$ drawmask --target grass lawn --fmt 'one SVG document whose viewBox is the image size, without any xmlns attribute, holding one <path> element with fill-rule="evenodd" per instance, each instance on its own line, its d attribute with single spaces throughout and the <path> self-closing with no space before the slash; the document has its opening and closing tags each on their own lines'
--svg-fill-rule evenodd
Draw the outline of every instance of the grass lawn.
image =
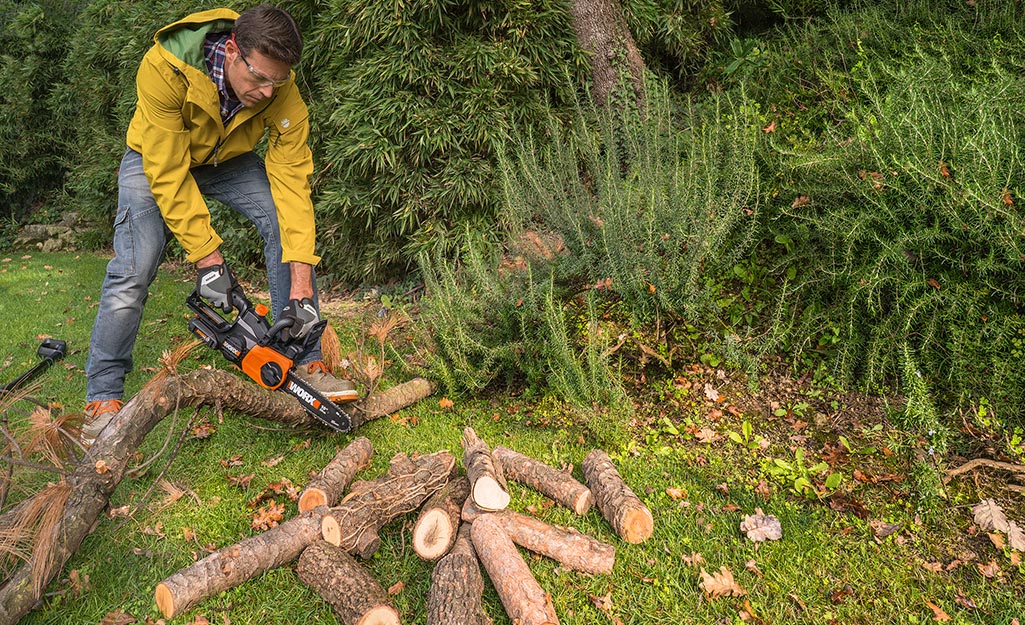
<svg viewBox="0 0 1025 625">
<path fill-rule="evenodd" d="M 971 507 L 985 497 L 993 497 L 1022 526 L 1025 508 L 991 473 L 966 474 L 951 481 L 942 498 L 924 498 L 918 487 L 928 442 L 907 436 L 888 424 L 894 404 L 769 377 L 754 394 L 739 373 L 694 365 L 674 378 L 641 387 L 629 445 L 608 450 L 624 478 L 654 514 L 655 534 L 641 546 L 623 543 L 595 509 L 582 518 L 511 481 L 512 507 L 610 542 L 618 551 L 613 574 L 592 577 L 561 569 L 555 562 L 522 552 L 542 587 L 549 591 L 562 624 L 778 623 L 926 623 L 948 618 L 955 623 L 1016 623 L 1025 618 L 1025 573 L 1019 553 L 1000 547 L 973 523 Z M 46 601 L 22 621 L 29 625 L 97 623 L 115 611 L 152 624 L 159 619 L 152 593 L 158 582 L 206 553 L 252 535 L 250 501 L 283 477 L 300 486 L 356 435 L 284 430 L 279 426 L 207 407 L 198 415 L 211 423 L 204 438 L 188 434 L 168 467 L 175 444 L 191 413 L 165 418 L 139 449 L 140 463 L 161 454 L 140 477 L 124 479 L 110 502 L 110 510 L 47 592 Z M 35 349 L 44 334 L 68 341 L 69 357 L 38 377 L 32 396 L 66 412 L 80 410 L 84 398 L 87 346 L 106 260 L 97 254 L 15 254 L 0 263 L 4 340 L 0 345 L 0 381 L 6 382 L 35 363 Z M 396 452 L 460 451 L 461 430 L 470 424 L 489 445 L 506 445 L 554 466 L 570 465 L 580 480 L 579 464 L 595 444 L 557 401 L 499 395 L 483 398 L 458 398 L 446 409 L 435 396 L 394 416 L 371 422 L 355 434 L 368 437 L 376 448 L 373 466 L 360 477 L 376 478 Z M 210 600 L 172 622 L 190 623 L 336 623 L 329 607 L 301 583 L 291 567 L 271 572 Z M 191 271 L 164 269 L 154 284 L 135 353 L 136 369 L 128 378 L 128 393 L 137 391 L 157 367 L 160 355 L 189 337 L 184 299 L 191 288 Z M 424 623 L 432 563 L 422 562 L 409 546 L 413 515 L 385 527 L 380 550 L 366 564 L 383 587 L 391 589 L 403 623 Z M 372 300 L 325 306 L 329 316 L 346 350 L 360 332 L 358 310 L 377 310 Z M 742 535 L 740 523 L 757 508 L 780 519 L 782 539 L 755 544 Z M 701 591 L 702 572 L 718 573 L 725 566 L 745 595 L 711 598 Z M 842 476 L 829 497 L 801 496 L 791 487 L 804 474 L 820 486 L 830 472 Z M 21 486 L 55 478 L 16 466 L 11 500 L 30 495 Z M 485 587 L 485 607 L 497 625 L 509 622 L 492 587 Z M 182 368 L 226 363 L 205 347 L 188 356 Z M 10 423 L 23 419 L 31 408 L 23 400 L 5 408 Z M 395 365 L 386 374 L 387 384 L 403 381 Z M 296 512 L 296 504 L 280 496 L 288 517 Z M 829 470 L 801 473 L 822 460 Z M 245 490 L 233 484 L 252 473 Z M 161 474 L 171 488 L 154 483 Z"/>
</svg>

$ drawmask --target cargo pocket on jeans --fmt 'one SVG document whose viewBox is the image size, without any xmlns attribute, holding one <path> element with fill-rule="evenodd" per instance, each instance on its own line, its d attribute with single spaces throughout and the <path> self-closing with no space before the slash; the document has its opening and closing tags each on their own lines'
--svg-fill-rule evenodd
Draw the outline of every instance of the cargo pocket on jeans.
<svg viewBox="0 0 1025 625">
<path fill-rule="evenodd" d="M 127 206 L 119 206 L 114 225 L 114 237 L 113 246 L 115 257 L 107 264 L 107 272 L 112 275 L 123 276 L 130 276 L 135 274 L 135 249 L 130 214 L 131 208 Z"/>
</svg>

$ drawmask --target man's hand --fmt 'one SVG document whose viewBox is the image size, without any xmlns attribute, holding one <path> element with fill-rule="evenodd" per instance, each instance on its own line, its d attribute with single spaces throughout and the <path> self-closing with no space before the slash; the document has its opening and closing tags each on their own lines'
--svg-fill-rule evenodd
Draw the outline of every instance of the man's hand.
<svg viewBox="0 0 1025 625">
<path fill-rule="evenodd" d="M 306 297 L 301 299 L 291 299 L 282 311 L 281 319 L 293 319 L 293 324 L 289 327 L 281 332 L 286 333 L 293 339 L 305 337 L 320 319 L 318 312 L 311 298 Z"/>
<path fill-rule="evenodd" d="M 234 308 L 232 292 L 238 291 L 241 295 L 242 290 L 226 263 L 222 263 L 205 267 L 198 268 L 197 272 L 196 289 L 199 295 L 226 314 L 230 313 Z"/>
</svg>

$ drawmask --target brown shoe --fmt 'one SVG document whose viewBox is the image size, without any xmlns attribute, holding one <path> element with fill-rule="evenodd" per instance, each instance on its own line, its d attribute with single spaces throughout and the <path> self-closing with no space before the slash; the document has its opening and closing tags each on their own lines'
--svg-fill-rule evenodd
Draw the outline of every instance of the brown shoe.
<svg viewBox="0 0 1025 625">
<path fill-rule="evenodd" d="M 323 361 L 316 361 L 305 365 L 297 365 L 295 369 L 297 375 L 333 403 L 337 404 L 353 402 L 359 399 L 355 386 L 350 380 L 336 378 L 331 373 Z"/>
<path fill-rule="evenodd" d="M 81 443 L 86 447 L 90 447 L 98 436 L 109 423 L 120 409 L 124 406 L 124 402 L 116 399 L 100 400 L 88 402 L 84 410 L 85 416 L 80 439 Z"/>
</svg>

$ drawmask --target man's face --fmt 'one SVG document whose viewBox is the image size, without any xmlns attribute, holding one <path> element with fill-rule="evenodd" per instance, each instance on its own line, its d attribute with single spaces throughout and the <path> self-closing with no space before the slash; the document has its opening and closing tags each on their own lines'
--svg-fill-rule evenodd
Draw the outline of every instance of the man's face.
<svg viewBox="0 0 1025 625">
<path fill-rule="evenodd" d="M 274 89 L 288 80 L 291 68 L 289 65 L 264 55 L 258 51 L 245 52 L 241 50 L 232 37 L 226 45 L 225 75 L 229 86 L 239 101 L 246 107 L 256 106 L 266 99 L 271 97 Z"/>
</svg>

